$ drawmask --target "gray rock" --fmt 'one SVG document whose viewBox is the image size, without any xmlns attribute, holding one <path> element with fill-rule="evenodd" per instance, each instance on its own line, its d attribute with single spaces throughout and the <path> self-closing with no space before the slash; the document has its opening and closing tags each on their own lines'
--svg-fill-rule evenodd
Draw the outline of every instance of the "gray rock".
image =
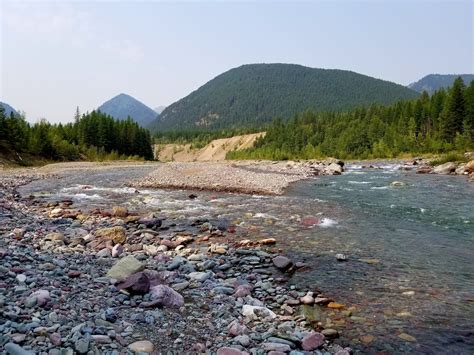
<svg viewBox="0 0 474 355">
<path fill-rule="evenodd" d="M 4 347 L 4 348 L 7 353 L 7 354 L 14 355 L 34 355 L 34 353 L 26 350 L 24 349 L 20 346 L 16 344 L 12 343 L 7 343 Z"/>
</svg>

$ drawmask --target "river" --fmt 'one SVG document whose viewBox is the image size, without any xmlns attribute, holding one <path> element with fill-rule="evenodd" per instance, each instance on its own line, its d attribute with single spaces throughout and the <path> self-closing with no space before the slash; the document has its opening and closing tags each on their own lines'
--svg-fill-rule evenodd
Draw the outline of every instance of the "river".
<svg viewBox="0 0 474 355">
<path fill-rule="evenodd" d="M 195 218 L 208 218 L 212 221 L 236 224 L 238 236 L 249 238 L 273 237 L 278 240 L 277 246 L 295 261 L 303 261 L 309 266 L 291 276 L 290 283 L 321 291 L 346 307 L 344 312 L 335 311 L 325 315 L 325 324 L 341 331 L 340 343 L 351 345 L 357 353 L 434 353 L 473 354 L 474 344 L 474 185 L 460 176 L 418 175 L 411 171 L 400 170 L 396 164 L 378 164 L 377 168 L 365 169 L 353 162 L 342 176 L 327 176 L 299 182 L 292 185 L 283 196 L 253 196 L 208 192 L 193 192 L 199 197 L 189 200 L 190 191 L 148 190 L 137 190 L 123 186 L 125 181 L 149 172 L 151 168 L 117 169 L 64 173 L 62 179 L 38 180 L 19 189 L 23 196 L 34 195 L 53 200 L 72 199 L 77 207 L 85 209 L 106 208 L 120 203 L 140 212 L 152 212 L 170 219 L 188 220 Z M 348 261 L 338 261 L 335 256 L 339 253 L 346 254 Z M 403 186 L 391 186 L 394 181 L 401 181 Z"/>
</svg>

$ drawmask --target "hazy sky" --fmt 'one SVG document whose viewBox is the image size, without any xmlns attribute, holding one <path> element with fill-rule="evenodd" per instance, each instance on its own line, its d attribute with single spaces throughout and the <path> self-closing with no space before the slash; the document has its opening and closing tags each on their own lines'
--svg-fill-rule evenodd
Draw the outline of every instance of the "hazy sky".
<svg viewBox="0 0 474 355">
<path fill-rule="evenodd" d="M 170 104 L 183 97 L 220 73 L 240 64 L 270 62 L 296 63 L 312 67 L 346 69 L 406 85 L 429 73 L 474 73 L 473 32 L 474 5 L 472 1 L 332 1 L 282 2 L 256 1 L 234 2 L 82 1 L 32 1 L 28 2 L 0 0 L 1 42 L 0 100 L 26 112 L 29 122 L 44 117 L 53 122 L 71 121 L 77 105 L 82 111 L 91 110 L 121 92 L 130 94 L 151 107 Z"/>
</svg>

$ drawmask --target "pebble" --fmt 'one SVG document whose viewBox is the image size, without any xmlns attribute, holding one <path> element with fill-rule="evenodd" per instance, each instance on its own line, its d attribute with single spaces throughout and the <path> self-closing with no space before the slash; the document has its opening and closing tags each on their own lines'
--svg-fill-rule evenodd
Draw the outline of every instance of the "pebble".
<svg viewBox="0 0 474 355">
<path fill-rule="evenodd" d="M 139 352 L 147 353 L 151 353 L 154 351 L 154 347 L 153 343 L 147 340 L 143 340 L 141 341 L 137 341 L 133 343 L 128 346 L 128 349 L 136 353 L 141 353 Z"/>
</svg>

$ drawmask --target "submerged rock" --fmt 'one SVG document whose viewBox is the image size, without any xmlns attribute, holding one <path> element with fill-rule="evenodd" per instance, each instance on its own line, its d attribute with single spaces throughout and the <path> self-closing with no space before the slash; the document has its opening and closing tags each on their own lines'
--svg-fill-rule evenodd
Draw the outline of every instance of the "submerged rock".
<svg viewBox="0 0 474 355">
<path fill-rule="evenodd" d="M 280 255 L 278 255 L 272 259 L 274 266 L 281 270 L 285 270 L 291 267 L 293 263 L 292 262 L 290 259 L 284 256 Z"/>
</svg>

